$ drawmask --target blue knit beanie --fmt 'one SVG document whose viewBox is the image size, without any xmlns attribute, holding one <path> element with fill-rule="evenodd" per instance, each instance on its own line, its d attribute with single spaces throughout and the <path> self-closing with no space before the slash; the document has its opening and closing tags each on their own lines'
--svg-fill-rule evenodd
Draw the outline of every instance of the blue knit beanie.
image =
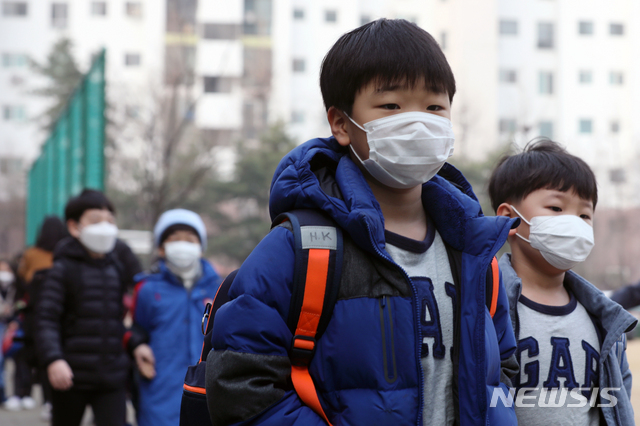
<svg viewBox="0 0 640 426">
<path fill-rule="evenodd" d="M 199 215 L 195 212 L 184 209 L 173 209 L 163 213 L 158 220 L 154 228 L 154 241 L 157 248 L 162 244 L 161 238 L 166 230 L 175 225 L 186 225 L 196 231 L 201 243 L 203 251 L 205 251 L 207 246 L 207 235 L 204 223 Z"/>
</svg>

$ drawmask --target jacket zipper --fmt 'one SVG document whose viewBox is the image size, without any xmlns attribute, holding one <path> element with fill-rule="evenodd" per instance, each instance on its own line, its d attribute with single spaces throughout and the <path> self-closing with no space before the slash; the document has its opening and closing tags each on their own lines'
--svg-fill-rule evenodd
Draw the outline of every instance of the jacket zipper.
<svg viewBox="0 0 640 426">
<path fill-rule="evenodd" d="M 382 338 L 382 349 L 384 370 L 385 380 L 389 383 L 394 383 L 397 379 L 397 368 L 395 352 L 395 347 L 393 329 L 393 324 L 391 302 L 387 300 L 387 295 L 380 297 L 379 304 L 380 318 Z"/>
<path fill-rule="evenodd" d="M 415 315 L 414 319 L 416 340 L 416 349 L 415 353 L 417 362 L 417 367 L 419 378 L 418 386 L 420 399 L 420 403 L 418 412 L 416 425 L 421 426 L 422 422 L 422 413 L 424 405 L 424 392 L 423 388 L 424 384 L 424 374 L 422 370 L 421 359 L 421 344 L 419 344 L 422 340 L 420 322 L 420 313 L 418 307 L 418 300 L 417 291 L 413 283 L 405 270 L 379 250 L 372 237 L 371 229 L 367 221 L 365 221 L 369 236 L 371 245 L 379 257 L 393 265 L 402 272 L 406 280 L 410 285 L 413 295 L 412 299 Z"/>
</svg>

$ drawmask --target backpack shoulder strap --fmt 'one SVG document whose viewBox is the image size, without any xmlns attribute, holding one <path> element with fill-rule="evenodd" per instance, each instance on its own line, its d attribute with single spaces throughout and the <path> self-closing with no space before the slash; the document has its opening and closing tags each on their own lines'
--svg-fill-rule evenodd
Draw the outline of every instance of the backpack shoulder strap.
<svg viewBox="0 0 640 426">
<path fill-rule="evenodd" d="M 207 303 L 203 315 L 201 326 L 201 330 L 204 336 L 203 346 L 199 362 L 206 362 L 207 357 L 212 348 L 211 337 L 216 313 L 221 306 L 230 300 L 228 294 L 230 288 L 237 274 L 238 270 L 234 270 L 225 278 L 218 288 L 214 297 L 213 302 Z"/>
<path fill-rule="evenodd" d="M 499 276 L 499 268 L 497 259 L 493 256 L 490 266 L 487 270 L 486 281 L 486 290 L 485 294 L 486 298 L 486 305 L 489 310 L 491 317 L 493 318 L 496 312 L 499 292 L 499 285 L 500 281 Z"/>
<path fill-rule="evenodd" d="M 497 260 L 494 256 L 486 273 L 486 279 L 485 300 L 487 308 L 492 318 L 494 317 L 496 311 L 499 292 L 499 269 Z M 445 243 L 451 270 L 456 285 L 459 285 L 461 277 L 462 253 Z"/>
<path fill-rule="evenodd" d="M 292 366 L 291 376 L 294 387 L 302 401 L 331 425 L 320 403 L 315 386 L 308 369 L 316 348 L 316 343 L 326 329 L 333 312 L 338 295 L 342 264 L 343 245 L 341 229 L 328 217 L 316 210 L 297 210 L 277 216 L 272 225 L 276 226 L 285 221 L 289 221 L 294 235 L 295 259 L 294 279 L 288 324 L 294 335 L 289 353 Z"/>
</svg>

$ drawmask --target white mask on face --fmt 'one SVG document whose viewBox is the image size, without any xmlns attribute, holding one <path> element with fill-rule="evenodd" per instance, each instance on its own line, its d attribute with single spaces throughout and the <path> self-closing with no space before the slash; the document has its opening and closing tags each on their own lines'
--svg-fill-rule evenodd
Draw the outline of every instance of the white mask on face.
<svg viewBox="0 0 640 426">
<path fill-rule="evenodd" d="M 102 254 L 106 254 L 112 251 L 115 247 L 118 231 L 117 225 L 104 221 L 99 223 L 85 226 L 80 230 L 80 242 L 89 250 L 95 253 Z"/>
<path fill-rule="evenodd" d="M 412 188 L 428 181 L 434 177 L 447 160 L 453 153 L 454 136 L 451 121 L 446 118 L 433 114 L 422 112 L 405 112 L 374 120 L 360 126 L 347 115 L 351 122 L 366 133 L 369 150 L 369 158 L 362 161 L 351 145 L 351 150 L 362 165 L 376 180 L 386 186 L 394 188 Z"/>
<path fill-rule="evenodd" d="M 164 244 L 164 248 L 167 261 L 181 271 L 189 270 L 197 266 L 202 254 L 202 249 L 200 243 L 193 243 L 185 241 L 174 241 L 172 242 L 168 242 Z"/>
<path fill-rule="evenodd" d="M 1 272 L 0 270 L 0 289 L 4 289 L 8 288 L 11 283 L 13 283 L 14 279 L 15 278 L 13 273 L 9 271 L 2 270 Z"/>
<path fill-rule="evenodd" d="M 544 259 L 553 266 L 561 270 L 569 270 L 579 263 L 583 262 L 589 255 L 594 245 L 594 239 L 593 228 L 578 216 L 572 215 L 544 216 L 536 216 L 531 218 L 531 222 L 527 221 L 515 208 L 511 206 L 521 219 L 530 226 L 529 240 L 516 233 L 518 237 L 531 244 L 532 248 L 539 250 Z"/>
</svg>

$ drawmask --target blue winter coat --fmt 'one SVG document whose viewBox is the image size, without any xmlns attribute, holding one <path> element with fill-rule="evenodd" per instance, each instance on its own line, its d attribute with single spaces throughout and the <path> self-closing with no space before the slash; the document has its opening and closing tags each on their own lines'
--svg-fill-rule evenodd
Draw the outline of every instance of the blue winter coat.
<svg viewBox="0 0 640 426">
<path fill-rule="evenodd" d="M 141 378 L 139 386 L 138 426 L 175 426 L 179 424 L 180 406 L 185 375 L 188 366 L 194 364 L 198 361 L 202 347 L 203 337 L 201 330 L 201 321 L 206 303 L 213 299 L 220 284 L 220 278 L 214 269 L 206 260 L 201 259 L 202 275 L 190 290 L 186 289 L 178 277 L 171 272 L 162 260 L 158 263 L 158 273 L 136 275 L 137 284 L 133 310 L 134 323 L 145 330 L 149 338 L 149 344 L 154 354 L 155 360 L 156 376 L 151 380 Z"/>
<path fill-rule="evenodd" d="M 420 362 L 422 339 L 421 333 L 422 299 L 427 289 L 417 287 L 385 251 L 384 220 L 379 206 L 361 172 L 334 138 L 311 140 L 296 148 L 283 159 L 277 169 L 272 184 L 270 200 L 270 216 L 301 208 L 319 209 L 327 213 L 346 231 L 345 246 L 350 241 L 357 245 L 356 258 L 343 268 L 340 295 L 325 333 L 319 340 L 310 368 L 323 408 L 333 425 L 423 425 L 423 373 Z M 217 312 L 212 341 L 214 349 L 207 359 L 207 399 L 213 424 L 323 425 L 322 418 L 303 404 L 291 386 L 288 352 L 293 338 L 287 324 L 294 268 L 293 237 L 289 230 L 279 226 L 267 235 L 243 264 L 229 292 L 231 300 Z M 463 425 L 515 425 L 516 421 L 514 410 L 500 405 L 489 409 L 493 390 L 499 386 L 506 394 L 507 386 L 500 382 L 501 362 L 513 359 L 515 344 L 504 287 L 500 286 L 497 314 L 491 319 L 485 302 L 486 272 L 493 257 L 503 244 L 514 221 L 504 217 L 484 217 L 469 184 L 455 168 L 447 164 L 437 176 L 423 186 L 423 205 L 445 242 L 461 253 L 461 293 L 456 296 L 461 307 L 455 320 L 459 325 L 458 362 L 454 372 L 459 422 Z M 382 327 L 392 331 L 393 339 L 385 339 Z M 398 370 L 392 378 L 385 366 Z M 427 392 L 443 391 L 429 388 Z"/>
</svg>

